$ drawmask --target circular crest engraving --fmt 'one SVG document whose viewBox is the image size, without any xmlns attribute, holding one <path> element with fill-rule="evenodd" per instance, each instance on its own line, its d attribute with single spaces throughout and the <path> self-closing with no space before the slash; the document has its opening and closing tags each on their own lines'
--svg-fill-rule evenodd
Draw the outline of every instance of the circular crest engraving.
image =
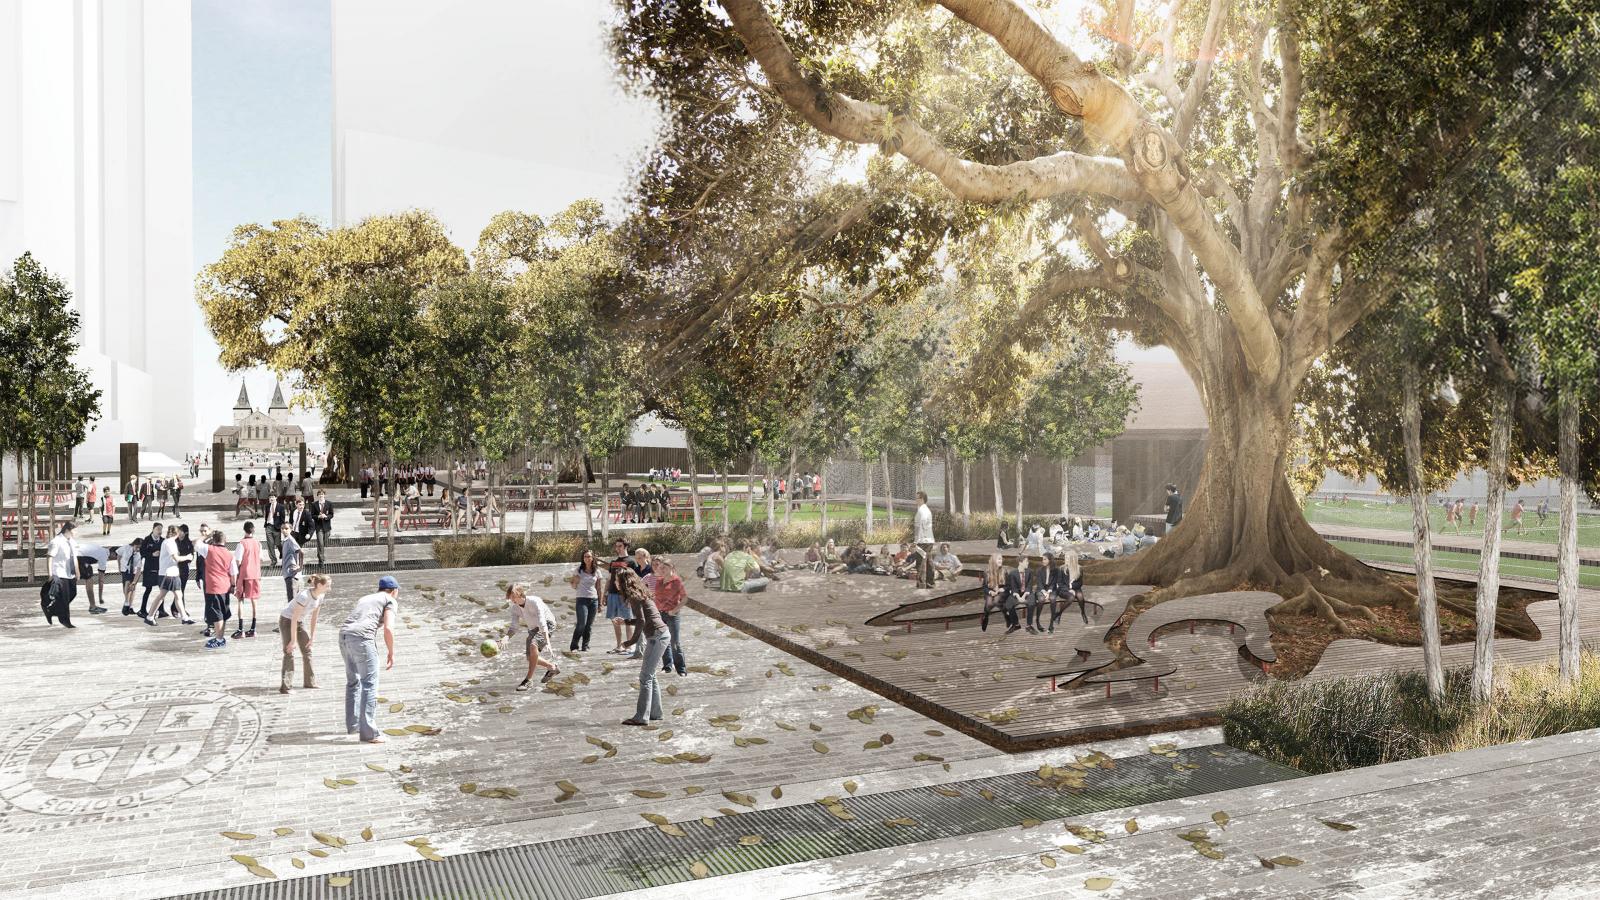
<svg viewBox="0 0 1600 900">
<path fill-rule="evenodd" d="M 227 771 L 253 749 L 261 732 L 260 713 L 246 699 L 224 692 L 195 688 L 175 688 L 127 694 L 59 717 L 7 749 L 0 761 L 0 799 L 16 808 L 44 815 L 73 816 L 114 814 L 173 796 Z"/>
</svg>

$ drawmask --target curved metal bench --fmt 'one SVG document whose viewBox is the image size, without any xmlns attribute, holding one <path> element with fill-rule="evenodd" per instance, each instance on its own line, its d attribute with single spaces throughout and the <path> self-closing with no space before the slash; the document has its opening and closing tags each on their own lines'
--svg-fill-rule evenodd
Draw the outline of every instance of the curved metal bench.
<svg viewBox="0 0 1600 900">
<path fill-rule="evenodd" d="M 1276 661 L 1276 654 L 1270 642 L 1270 627 L 1265 615 L 1266 610 L 1284 600 L 1279 594 L 1263 591 L 1235 591 L 1191 596 L 1160 604 L 1142 612 L 1128 627 L 1126 644 L 1130 652 L 1143 659 L 1147 648 L 1154 648 L 1154 635 L 1159 629 L 1187 623 L 1192 634 L 1196 623 L 1215 623 L 1227 625 L 1231 633 L 1240 639 L 1236 642 L 1264 672 Z"/>
<path fill-rule="evenodd" d="M 1152 681 L 1154 690 L 1160 692 L 1160 678 L 1172 676 L 1178 669 L 1176 661 L 1168 655 L 1156 652 L 1148 654 L 1139 665 L 1114 670 L 1103 668 L 1087 673 L 1076 680 L 1079 684 L 1105 684 L 1107 698 L 1111 698 L 1111 691 L 1114 684 L 1129 683 L 1146 680 Z"/>
</svg>

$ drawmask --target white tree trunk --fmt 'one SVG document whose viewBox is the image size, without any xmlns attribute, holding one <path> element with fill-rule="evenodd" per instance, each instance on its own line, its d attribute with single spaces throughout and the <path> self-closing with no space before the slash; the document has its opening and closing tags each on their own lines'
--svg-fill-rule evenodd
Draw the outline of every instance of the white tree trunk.
<svg viewBox="0 0 1600 900">
<path fill-rule="evenodd" d="M 1003 497 L 1000 469 L 1000 464 L 996 453 L 991 452 L 990 456 L 994 495 L 994 508 L 996 519 L 1002 522 L 1004 518 Z"/>
<path fill-rule="evenodd" d="M 538 480 L 538 474 L 532 466 L 526 466 L 525 470 L 528 474 L 529 479 L 526 489 L 527 504 L 525 512 L 524 533 L 524 544 L 531 544 L 533 518 L 535 513 L 536 484 Z M 532 445 L 525 445 L 525 457 L 530 463 L 533 459 L 533 452 Z"/>
<path fill-rule="evenodd" d="M 831 474 L 829 470 L 831 458 L 825 459 L 821 468 L 822 488 L 819 501 L 820 511 L 820 532 L 825 538 L 828 528 L 828 498 L 831 485 Z"/>
<path fill-rule="evenodd" d="M 1579 440 L 1580 396 L 1576 390 L 1562 389 L 1558 399 L 1558 462 L 1560 473 L 1560 516 L 1557 555 L 1557 582 L 1559 617 L 1558 663 L 1560 679 L 1567 684 L 1578 680 L 1580 665 L 1579 616 L 1579 565 L 1577 531 L 1577 496 L 1580 473 Z"/>
<path fill-rule="evenodd" d="M 728 463 L 724 462 L 721 468 L 722 526 L 722 534 L 728 534 L 730 526 L 730 501 Z"/>
<path fill-rule="evenodd" d="M 586 541 L 592 543 L 594 531 L 593 526 L 593 512 L 591 502 L 591 494 L 589 485 L 587 455 L 575 452 L 577 464 L 577 476 L 581 486 L 581 501 L 584 509 Z"/>
<path fill-rule="evenodd" d="M 961 511 L 964 528 L 970 527 L 971 469 L 971 461 L 962 459 L 961 463 L 962 475 L 962 486 Z"/>
<path fill-rule="evenodd" d="M 948 514 L 953 514 L 956 510 L 955 469 L 955 455 L 952 447 L 946 446 L 944 450 L 944 488 L 943 509 Z"/>
<path fill-rule="evenodd" d="M 1491 399 L 1491 437 L 1490 456 L 1486 473 L 1488 482 L 1476 600 L 1476 635 L 1472 684 L 1472 699 L 1478 703 L 1490 699 L 1493 685 L 1493 647 L 1499 584 L 1499 562 L 1504 496 L 1512 419 L 1513 387 L 1506 386 L 1494 389 Z"/>
<path fill-rule="evenodd" d="M 1444 676 L 1435 581 L 1432 570 L 1428 500 L 1425 490 L 1422 467 L 1420 392 L 1416 365 L 1408 365 L 1403 375 L 1403 423 L 1408 485 L 1413 515 L 1413 552 L 1417 581 L 1418 612 L 1421 630 L 1424 673 L 1429 695 L 1436 703 L 1444 697 Z"/>
<path fill-rule="evenodd" d="M 4 465 L 3 452 L 0 452 L 0 507 L 4 507 Z M 4 573 L 5 545 L 2 535 L 0 537 L 0 583 L 3 583 Z M 19 529 L 18 540 L 20 551 L 20 531 Z M 18 483 L 21 484 L 20 471 L 19 476 Z"/>
<path fill-rule="evenodd" d="M 35 531 L 37 524 L 37 487 L 36 456 L 28 453 L 27 478 L 28 514 L 26 532 L 26 550 L 29 581 L 33 580 L 37 575 L 35 555 L 36 548 Z M 19 451 L 19 472 L 23 456 Z M 20 512 L 18 518 L 20 523 L 21 517 Z"/>
<path fill-rule="evenodd" d="M 754 491 L 755 485 L 754 462 L 753 456 L 747 467 L 747 499 L 744 520 L 746 523 L 753 521 Z"/>
<path fill-rule="evenodd" d="M 506 531 L 506 517 L 509 510 L 509 493 L 506 487 L 505 467 L 503 459 L 495 463 L 494 474 L 499 486 L 499 493 L 498 498 L 499 502 L 498 531 L 500 537 L 504 538 Z M 496 496 L 494 487 L 491 485 L 491 504 Z"/>
<path fill-rule="evenodd" d="M 396 520 L 395 495 L 397 491 L 391 489 L 388 493 L 387 541 L 387 565 L 392 567 L 394 563 L 394 539 Z M 395 463 L 392 448 L 386 453 L 386 457 L 391 478 L 395 475 Z"/>
<path fill-rule="evenodd" d="M 688 454 L 690 470 L 691 503 L 694 528 L 698 531 L 701 527 L 702 518 L 697 463 L 692 443 L 686 440 L 686 446 Z"/>
<path fill-rule="evenodd" d="M 609 522 L 611 517 L 609 506 L 610 501 L 609 474 L 609 457 L 602 459 L 601 486 L 601 499 L 600 526 L 602 542 L 609 545 L 610 541 L 609 534 Z"/>
<path fill-rule="evenodd" d="M 1020 545 L 1023 526 L 1023 471 L 1025 457 L 1019 456 L 1014 464 L 1015 492 L 1015 520 L 1018 536 L 1018 540 Z"/>
<path fill-rule="evenodd" d="M 785 498 L 784 523 L 786 527 L 791 524 L 791 517 L 794 506 L 793 500 L 795 493 L 795 471 L 797 463 L 797 449 L 791 448 L 788 466 L 788 472 L 786 484 L 787 488 Z"/>
<path fill-rule="evenodd" d="M 776 466 L 769 461 L 766 466 L 767 472 L 767 488 L 765 492 L 767 527 L 770 536 L 775 531 L 776 519 L 776 483 L 777 475 Z"/>
<path fill-rule="evenodd" d="M 881 456 L 883 472 L 884 473 L 887 523 L 888 530 L 892 532 L 895 527 L 894 502 L 895 501 L 890 461 L 886 450 Z"/>
<path fill-rule="evenodd" d="M 1070 501 L 1069 492 L 1071 469 L 1070 461 L 1062 461 L 1061 469 L 1060 512 L 1061 518 L 1067 518 L 1070 514 Z"/>
<path fill-rule="evenodd" d="M 875 519 L 874 474 L 872 466 L 863 455 L 862 460 L 862 466 L 865 477 L 866 491 L 866 532 L 869 536 L 875 530 Z"/>
</svg>

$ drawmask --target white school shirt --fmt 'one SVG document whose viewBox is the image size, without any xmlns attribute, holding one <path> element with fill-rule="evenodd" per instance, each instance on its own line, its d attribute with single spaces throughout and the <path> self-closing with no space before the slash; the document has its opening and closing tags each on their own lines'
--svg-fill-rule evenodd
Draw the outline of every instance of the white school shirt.
<svg viewBox="0 0 1600 900">
<path fill-rule="evenodd" d="M 930 509 L 926 503 L 920 504 L 915 514 L 913 542 L 919 544 L 929 544 L 934 543 L 933 530 L 933 517 Z"/>
<path fill-rule="evenodd" d="M 55 536 L 48 546 L 50 561 L 50 573 L 52 578 L 75 580 L 77 576 L 77 551 L 76 544 L 68 534 L 63 533 Z"/>
<path fill-rule="evenodd" d="M 177 560 L 178 552 L 175 538 L 166 538 L 161 542 L 158 563 L 160 571 L 163 577 L 178 577 L 180 573 Z"/>
<path fill-rule="evenodd" d="M 302 589 L 294 597 L 283 609 L 280 614 L 281 618 L 292 619 L 297 606 L 305 608 L 300 619 L 300 623 L 309 623 L 311 615 L 320 608 L 321 599 L 317 597 L 308 589 Z"/>
<path fill-rule="evenodd" d="M 548 634 L 554 628 L 554 616 L 552 611 L 540 596 L 530 595 L 525 598 L 525 603 L 521 605 L 510 602 L 510 628 L 507 633 L 508 639 L 517 632 L 518 627 L 524 627 L 531 631 L 535 629 L 542 629 Z"/>
<path fill-rule="evenodd" d="M 105 572 L 110 555 L 110 549 L 101 545 L 79 545 L 77 549 L 77 555 L 81 558 L 85 557 L 94 559 L 97 570 Z"/>
</svg>

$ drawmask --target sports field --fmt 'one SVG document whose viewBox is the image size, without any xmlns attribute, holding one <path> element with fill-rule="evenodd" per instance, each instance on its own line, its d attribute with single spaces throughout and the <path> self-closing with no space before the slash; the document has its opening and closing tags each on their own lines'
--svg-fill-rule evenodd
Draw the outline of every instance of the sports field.
<svg viewBox="0 0 1600 900">
<path fill-rule="evenodd" d="M 1358 558 L 1370 562 L 1385 562 L 1408 566 L 1414 564 L 1411 548 L 1352 541 L 1334 540 L 1331 544 Z M 1500 570 L 1503 575 L 1554 581 L 1557 574 L 1553 563 L 1520 559 L 1501 556 Z M 1476 573 L 1479 563 L 1479 556 L 1465 553 L 1435 550 L 1433 554 L 1433 562 L 1436 568 Z M 1600 588 L 1600 569 L 1590 566 L 1579 566 L 1580 587 Z"/>
<path fill-rule="evenodd" d="M 1411 509 L 1408 503 L 1403 501 L 1387 505 L 1378 501 L 1352 499 L 1346 503 L 1324 500 L 1313 500 L 1304 508 L 1310 523 L 1395 530 L 1409 535 L 1412 526 Z M 1510 528 L 1510 508 L 1504 517 L 1505 537 L 1555 545 L 1558 525 L 1557 503 L 1552 502 L 1550 511 L 1542 526 L 1536 511 L 1537 503 L 1526 505 L 1522 532 Z M 1600 548 L 1600 516 L 1579 514 L 1579 546 Z M 1444 510 L 1435 503 L 1429 510 L 1432 531 L 1455 536 L 1458 532 L 1453 526 L 1446 532 Z M 1459 535 L 1482 537 L 1483 510 L 1480 506 L 1476 527 L 1462 524 Z"/>
</svg>

